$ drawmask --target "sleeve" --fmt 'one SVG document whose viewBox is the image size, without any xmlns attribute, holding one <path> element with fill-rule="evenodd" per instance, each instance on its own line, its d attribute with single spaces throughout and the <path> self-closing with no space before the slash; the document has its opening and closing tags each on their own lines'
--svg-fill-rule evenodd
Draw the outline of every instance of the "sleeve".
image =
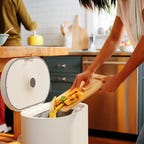
<svg viewBox="0 0 144 144">
<path fill-rule="evenodd" d="M 17 3 L 17 11 L 18 17 L 19 19 L 27 30 L 31 31 L 37 29 L 38 25 L 35 21 L 32 21 L 30 16 L 27 10 L 23 1 L 24 0 L 18 0 Z"/>
</svg>

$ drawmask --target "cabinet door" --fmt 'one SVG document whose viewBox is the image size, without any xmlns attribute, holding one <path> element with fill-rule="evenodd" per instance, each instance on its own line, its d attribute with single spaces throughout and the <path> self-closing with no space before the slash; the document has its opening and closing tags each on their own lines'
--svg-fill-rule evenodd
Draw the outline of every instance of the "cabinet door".
<svg viewBox="0 0 144 144">
<path fill-rule="evenodd" d="M 80 72 L 81 70 L 81 57 L 79 56 L 56 56 L 52 57 L 44 57 L 44 59 L 48 65 L 49 69 L 51 73 L 62 73 L 73 74 L 73 73 L 75 74 Z"/>
<path fill-rule="evenodd" d="M 82 71 L 82 67 L 81 62 L 82 64 L 81 57 L 82 56 L 56 56 L 52 57 L 43 57 L 47 64 L 50 72 L 51 85 L 50 92 L 48 96 L 46 101 L 50 101 L 53 97 L 53 96 L 57 96 L 61 94 L 70 88 L 75 78 L 75 76 L 76 74 L 81 72 Z"/>
</svg>

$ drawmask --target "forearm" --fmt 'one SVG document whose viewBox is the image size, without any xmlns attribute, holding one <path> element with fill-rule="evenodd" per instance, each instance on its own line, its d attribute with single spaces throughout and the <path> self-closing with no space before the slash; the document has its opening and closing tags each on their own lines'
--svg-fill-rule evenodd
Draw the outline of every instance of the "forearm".
<svg viewBox="0 0 144 144">
<path fill-rule="evenodd" d="M 144 36 L 143 36 L 136 47 L 134 51 L 129 59 L 127 63 L 118 75 L 118 79 L 119 78 L 121 82 L 125 80 L 128 76 L 128 75 L 134 71 L 144 60 Z"/>
<path fill-rule="evenodd" d="M 104 62 L 106 60 L 110 57 L 111 57 L 111 56 L 119 45 L 120 41 L 121 40 L 115 40 L 110 37 L 112 36 L 109 36 L 109 37 L 106 41 L 101 50 L 96 57 L 94 61 L 88 68 L 88 70 L 92 73 L 94 73 Z"/>
<path fill-rule="evenodd" d="M 124 30 L 123 23 L 122 23 L 120 18 L 118 17 L 116 17 L 112 30 L 108 38 L 102 48 L 100 52 L 96 57 L 95 60 L 92 65 L 91 64 L 87 70 L 91 73 L 95 72 L 104 62 L 106 60 L 112 55 L 117 47 L 118 47 L 122 37 Z"/>
</svg>

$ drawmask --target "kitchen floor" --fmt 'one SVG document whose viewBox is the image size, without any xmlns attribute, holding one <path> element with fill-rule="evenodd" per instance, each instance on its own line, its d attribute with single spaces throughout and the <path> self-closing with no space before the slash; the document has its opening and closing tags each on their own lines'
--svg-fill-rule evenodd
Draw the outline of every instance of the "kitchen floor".
<svg viewBox="0 0 144 144">
<path fill-rule="evenodd" d="M 120 140 L 107 138 L 99 137 L 89 137 L 89 144 L 135 144 L 135 142 L 129 141 Z"/>
</svg>

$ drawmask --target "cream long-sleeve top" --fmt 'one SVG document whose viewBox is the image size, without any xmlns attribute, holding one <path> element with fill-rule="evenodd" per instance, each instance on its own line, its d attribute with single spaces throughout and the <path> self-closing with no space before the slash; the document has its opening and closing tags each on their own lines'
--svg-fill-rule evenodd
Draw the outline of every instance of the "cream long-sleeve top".
<svg viewBox="0 0 144 144">
<path fill-rule="evenodd" d="M 119 16 L 123 23 L 127 32 L 129 38 L 133 46 L 135 47 L 140 39 L 143 34 L 144 36 L 144 21 L 142 15 L 142 10 L 144 10 L 144 0 L 118 0 L 117 11 L 117 16 Z"/>
</svg>

